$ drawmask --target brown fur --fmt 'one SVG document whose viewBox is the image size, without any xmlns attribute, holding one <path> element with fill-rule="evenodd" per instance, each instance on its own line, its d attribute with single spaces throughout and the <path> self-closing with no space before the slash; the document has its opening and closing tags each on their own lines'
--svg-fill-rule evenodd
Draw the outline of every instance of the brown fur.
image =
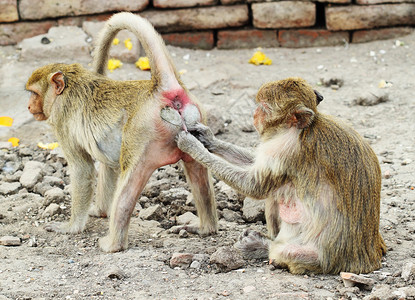
<svg viewBox="0 0 415 300">
<path fill-rule="evenodd" d="M 252 164 L 248 166 L 231 164 L 212 155 L 192 135 L 181 132 L 178 136 L 178 147 L 207 167 L 216 175 L 241 193 L 255 198 L 266 199 L 265 211 L 270 241 L 263 240 L 258 234 L 250 232 L 244 234 L 236 245 L 249 258 L 264 253 L 263 249 L 268 249 L 270 259 L 274 264 L 288 268 L 292 273 L 299 274 L 310 272 L 319 273 L 338 273 L 342 271 L 358 273 L 368 273 L 381 267 L 381 257 L 387 251 L 379 230 L 381 176 L 379 163 L 374 152 L 358 133 L 348 126 L 317 111 L 317 104 L 322 98 L 303 80 L 296 77 L 263 85 L 257 95 L 258 108 L 254 116 L 254 121 L 262 140 Z M 196 129 L 197 135 L 210 151 L 216 154 L 216 149 L 223 149 L 223 143 L 207 133 L 209 129 L 200 125 Z M 218 155 L 226 159 L 226 155 L 219 151 Z M 238 148 L 233 148 L 235 158 Z M 238 157 L 246 156 L 244 151 Z"/>
</svg>

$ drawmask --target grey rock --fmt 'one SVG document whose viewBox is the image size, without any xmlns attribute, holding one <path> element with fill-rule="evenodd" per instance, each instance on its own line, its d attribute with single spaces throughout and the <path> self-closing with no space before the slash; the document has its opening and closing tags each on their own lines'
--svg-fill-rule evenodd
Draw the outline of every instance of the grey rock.
<svg viewBox="0 0 415 300">
<path fill-rule="evenodd" d="M 20 238 L 12 236 L 4 236 L 0 238 L 0 245 L 9 246 L 19 246 L 21 245 L 21 241 Z"/>
<path fill-rule="evenodd" d="M 43 204 L 44 206 L 48 206 L 52 203 L 59 203 L 64 201 L 65 199 L 65 194 L 63 190 L 57 187 L 55 187 L 51 189 L 46 191 L 44 195 L 44 200 Z"/>
<path fill-rule="evenodd" d="M 0 194 L 5 195 L 13 194 L 17 193 L 21 186 L 22 185 L 18 182 L 11 182 L 13 183 L 5 182 L 0 182 Z"/>
<path fill-rule="evenodd" d="M 242 211 L 243 211 L 243 217 L 246 221 L 250 222 L 265 221 L 265 200 L 258 200 L 247 197 L 244 199 Z"/>
<path fill-rule="evenodd" d="M 235 222 L 241 219 L 241 215 L 237 212 L 230 210 L 226 208 L 222 210 L 222 217 L 228 222 Z"/>
<path fill-rule="evenodd" d="M 243 266 L 245 262 L 240 251 L 232 247 L 220 247 L 217 251 L 212 254 L 210 258 L 210 262 L 211 264 L 215 264 L 221 271 L 225 271 L 226 272 L 232 270 L 237 269 Z"/>
<path fill-rule="evenodd" d="M 24 167 L 23 172 L 20 178 L 20 182 L 24 187 L 29 189 L 33 188 L 42 176 L 42 169 L 44 165 L 45 164 L 40 162 L 34 161 L 30 161 L 26 163 Z"/>
<path fill-rule="evenodd" d="M 77 61 L 89 61 L 91 58 L 89 49 L 89 45 L 86 41 L 87 37 L 86 33 L 80 28 L 75 26 L 62 26 L 58 27 L 52 27 L 46 35 L 40 35 L 30 38 L 24 40 L 20 43 L 21 53 L 20 59 L 24 61 L 34 61 L 39 60 L 50 61 L 71 62 L 73 57 L 77 57 Z M 48 44 L 42 44 L 41 41 L 46 36 L 51 42 Z"/>
<path fill-rule="evenodd" d="M 61 210 L 59 205 L 55 203 L 51 203 L 45 210 L 42 214 L 42 218 L 44 218 L 52 216 L 59 213 Z"/>
<path fill-rule="evenodd" d="M 361 286 L 365 289 L 370 291 L 373 287 L 375 282 L 373 279 L 366 277 L 362 275 L 358 275 L 353 273 L 345 272 L 341 272 L 340 275 L 342 279 L 345 286 L 346 287 L 352 287 L 356 285 L 360 285 Z"/>
<path fill-rule="evenodd" d="M 190 192 L 183 188 L 172 188 L 166 191 L 161 191 L 160 193 L 160 197 L 162 202 L 171 202 L 178 199 L 186 200 Z"/>
<path fill-rule="evenodd" d="M 172 257 L 170 260 L 170 267 L 175 268 L 175 267 L 186 268 L 192 263 L 193 257 L 194 255 L 190 253 L 173 253 Z"/>
<path fill-rule="evenodd" d="M 411 278 L 415 278 L 415 263 L 413 262 L 408 262 L 402 267 L 402 271 L 401 276 L 405 281 L 407 281 Z"/>
<path fill-rule="evenodd" d="M 127 277 L 126 275 L 120 268 L 116 267 L 113 267 L 109 269 L 105 272 L 105 277 L 108 278 L 112 279 L 116 279 L 120 280 L 125 278 Z"/>
<path fill-rule="evenodd" d="M 190 212 L 187 212 L 177 217 L 177 223 L 180 225 L 184 225 L 197 224 L 199 223 L 199 219 L 197 216 Z"/>
<path fill-rule="evenodd" d="M 163 211 L 162 207 L 158 204 L 157 205 L 151 206 L 147 208 L 140 211 L 139 213 L 139 217 L 145 220 L 154 220 L 158 221 L 163 219 Z"/>
</svg>

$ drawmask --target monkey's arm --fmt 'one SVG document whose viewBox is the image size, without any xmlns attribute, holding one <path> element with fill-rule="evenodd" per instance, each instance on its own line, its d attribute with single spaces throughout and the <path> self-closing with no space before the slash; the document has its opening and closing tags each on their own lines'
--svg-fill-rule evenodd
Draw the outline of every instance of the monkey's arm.
<svg viewBox="0 0 415 300">
<path fill-rule="evenodd" d="M 188 129 L 210 152 L 220 156 L 229 162 L 239 165 L 248 165 L 253 164 L 254 160 L 254 155 L 249 149 L 243 148 L 216 138 L 213 134 L 210 128 L 200 123 L 198 123 Z"/>
<path fill-rule="evenodd" d="M 188 153 L 191 157 L 211 170 L 215 175 L 241 193 L 254 198 L 261 199 L 266 198 L 269 194 L 278 184 L 278 178 L 274 178 L 270 181 L 271 172 L 267 172 L 254 167 L 250 168 L 245 168 L 233 165 L 226 161 L 210 153 L 203 145 L 203 144 L 190 134 L 183 131 L 177 135 L 177 145 L 182 151 Z"/>
</svg>

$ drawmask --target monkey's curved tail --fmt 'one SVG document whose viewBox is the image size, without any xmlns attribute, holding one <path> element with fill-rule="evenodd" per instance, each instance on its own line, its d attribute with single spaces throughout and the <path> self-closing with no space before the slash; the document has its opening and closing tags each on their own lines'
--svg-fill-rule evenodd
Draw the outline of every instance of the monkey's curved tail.
<svg viewBox="0 0 415 300">
<path fill-rule="evenodd" d="M 107 21 L 104 27 L 99 34 L 93 55 L 94 59 L 93 64 L 93 70 L 98 73 L 104 75 L 108 61 L 109 52 L 113 39 L 119 31 L 125 29 L 135 34 L 143 47 L 150 62 L 151 72 L 151 76 L 157 86 L 161 87 L 162 91 L 178 87 L 178 75 L 170 56 L 160 35 L 155 30 L 153 26 L 145 19 L 137 15 L 127 12 L 123 12 L 114 15 Z"/>
</svg>

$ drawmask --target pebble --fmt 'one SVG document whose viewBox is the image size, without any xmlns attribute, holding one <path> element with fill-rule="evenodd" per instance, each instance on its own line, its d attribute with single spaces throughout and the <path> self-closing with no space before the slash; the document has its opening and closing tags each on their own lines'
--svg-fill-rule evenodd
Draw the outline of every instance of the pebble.
<svg viewBox="0 0 415 300">
<path fill-rule="evenodd" d="M 194 261 L 190 264 L 190 268 L 195 269 L 200 269 L 201 265 L 202 264 L 198 261 Z"/>
<path fill-rule="evenodd" d="M 0 194 L 3 195 L 8 195 L 17 193 L 21 186 L 22 185 L 18 182 L 11 182 L 13 183 L 5 182 L 1 182 L 0 185 Z"/>
<path fill-rule="evenodd" d="M 243 292 L 246 294 L 254 291 L 257 289 L 253 286 L 247 286 L 243 288 Z"/>
<path fill-rule="evenodd" d="M 151 206 L 145 209 L 142 209 L 139 213 L 139 217 L 145 220 L 154 220 L 158 221 L 163 219 L 164 215 L 163 214 L 163 210 L 161 206 L 162 205 L 156 204 L 158 205 Z"/>
<path fill-rule="evenodd" d="M 117 267 L 113 267 L 109 269 L 105 272 L 105 277 L 112 279 L 116 279 L 120 280 L 125 278 L 126 276 L 126 274 L 119 268 Z"/>
<path fill-rule="evenodd" d="M 246 197 L 243 202 L 243 206 L 242 210 L 244 219 L 249 222 L 265 221 L 265 213 L 264 215 L 265 207 L 265 200 L 258 200 L 247 197 Z"/>
<path fill-rule="evenodd" d="M 178 234 L 180 238 L 187 238 L 189 234 L 188 233 L 185 229 L 183 229 L 179 231 L 179 234 Z"/>
<path fill-rule="evenodd" d="M 170 260 L 170 267 L 173 268 L 179 267 L 182 268 L 188 268 L 189 266 L 192 262 L 194 255 L 190 253 L 173 253 L 173 254 Z"/>
<path fill-rule="evenodd" d="M 51 189 L 46 191 L 44 194 L 45 199 L 44 200 L 43 205 L 46 206 L 50 205 L 52 203 L 60 203 L 64 201 L 65 199 L 65 194 L 63 190 L 57 187 L 55 187 Z"/>
<path fill-rule="evenodd" d="M 406 159 L 402 161 L 401 164 L 402 165 L 408 165 L 413 161 L 410 159 Z"/>
<path fill-rule="evenodd" d="M 55 203 L 51 203 L 45 210 L 42 214 L 42 218 L 44 218 L 52 216 L 59 213 L 61 210 L 60 206 L 59 205 Z"/>
<path fill-rule="evenodd" d="M 401 276 L 405 281 L 407 281 L 412 277 L 414 277 L 415 280 L 415 263 L 413 262 L 408 262 L 402 267 L 402 271 Z"/>
<path fill-rule="evenodd" d="M 364 289 L 368 290 L 372 289 L 375 282 L 373 279 L 352 273 L 346 272 L 341 272 L 340 275 L 342 279 L 345 286 L 346 287 L 352 287 L 356 285 L 361 285 Z"/>
<path fill-rule="evenodd" d="M 0 245 L 9 246 L 19 246 L 21 245 L 21 241 L 20 238 L 12 236 L 4 236 L 0 238 Z"/>
<path fill-rule="evenodd" d="M 210 263 L 212 264 L 216 264 L 217 267 L 221 270 L 226 272 L 228 271 L 237 269 L 243 266 L 245 263 L 241 253 L 236 249 L 232 247 L 220 247 L 217 251 L 212 254 L 210 258 Z"/>
</svg>

